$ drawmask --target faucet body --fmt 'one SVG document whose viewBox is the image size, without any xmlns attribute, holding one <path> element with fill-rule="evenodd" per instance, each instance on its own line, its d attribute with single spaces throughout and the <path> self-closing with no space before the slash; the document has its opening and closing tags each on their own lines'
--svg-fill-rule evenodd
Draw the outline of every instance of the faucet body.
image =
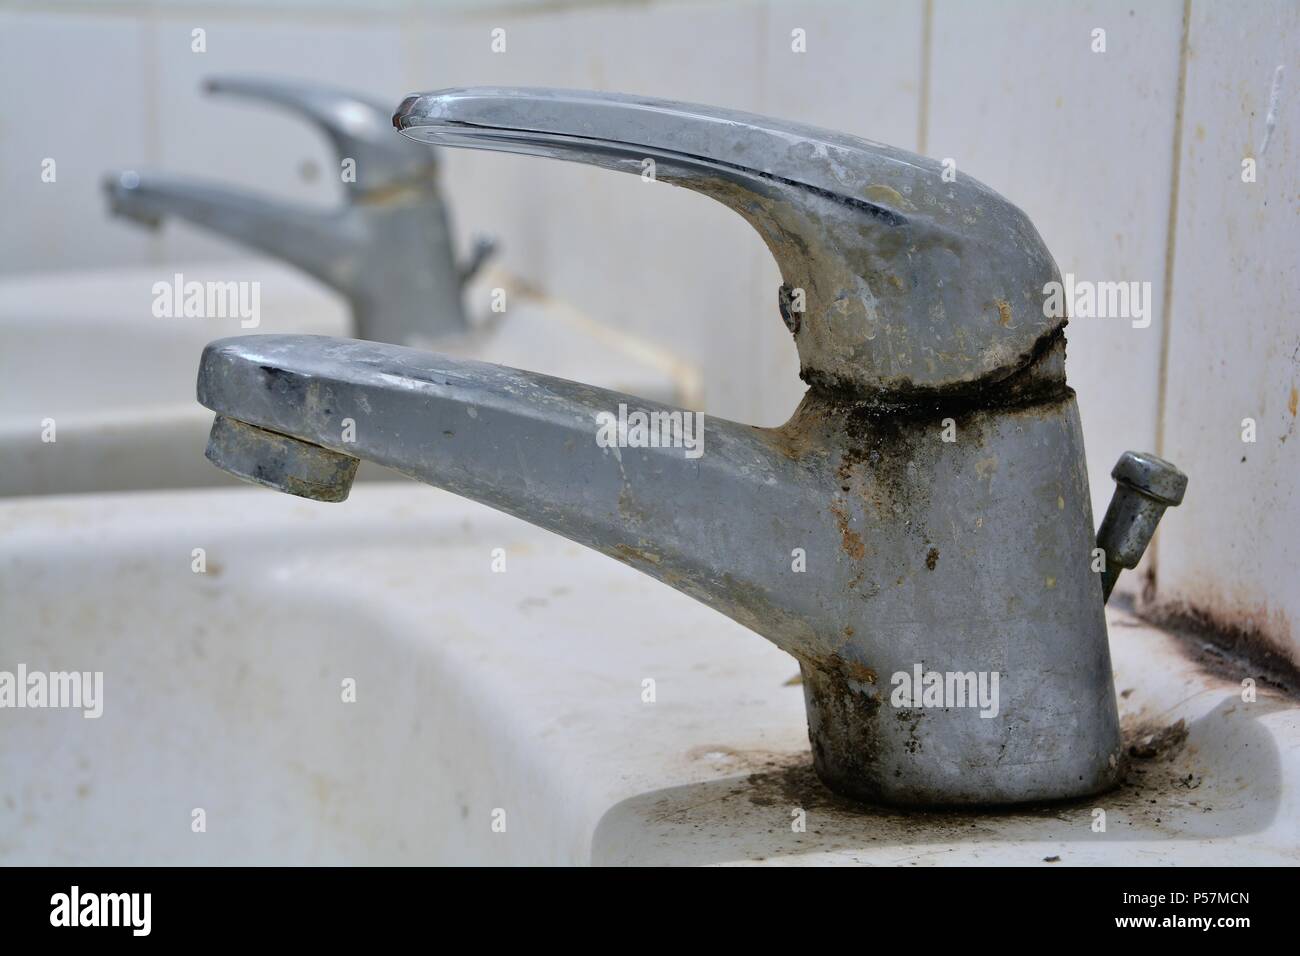
<svg viewBox="0 0 1300 956">
<path fill-rule="evenodd" d="M 393 137 L 387 110 L 360 97 L 308 85 L 279 81 L 221 78 L 207 81 L 209 91 L 252 97 L 286 107 L 313 121 L 330 139 L 339 158 L 346 203 L 338 209 L 324 210 L 290 204 L 227 187 L 165 174 L 120 173 L 109 176 L 104 183 L 111 212 L 154 228 L 170 217 L 179 218 L 291 263 L 346 296 L 351 306 L 359 336 L 375 341 L 420 345 L 468 330 L 461 294 L 462 286 L 492 251 L 489 243 L 479 242 L 465 266 L 457 265 L 447 206 L 439 189 L 437 160 L 433 149 Z"/>
<path fill-rule="evenodd" d="M 938 164 L 876 144 L 729 111 L 602 94 L 490 89 L 429 94 L 406 101 L 395 122 L 448 143 L 554 155 L 640 173 L 646 156 L 657 157 L 660 177 L 719 199 L 756 224 L 783 268 L 778 304 L 799 349 L 809 390 L 785 426 L 769 429 L 709 418 L 698 458 L 677 447 L 602 446 L 596 423 L 624 406 L 668 416 L 690 414 L 638 398 L 523 371 L 374 343 L 309 336 L 249 336 L 212 342 L 201 360 L 197 397 L 217 414 L 207 454 L 216 464 L 253 482 L 327 501 L 345 497 L 357 459 L 370 460 L 511 514 L 605 553 L 707 604 L 788 651 L 800 664 L 815 766 L 828 786 L 858 798 L 905 805 L 996 805 L 1079 796 L 1105 790 L 1117 780 L 1120 744 L 1100 579 L 1090 563 L 1095 542 L 1078 408 L 1065 379 L 1063 322 L 1045 318 L 1037 294 L 1057 270 L 1021 212 L 980 184 L 942 185 Z"/>
</svg>

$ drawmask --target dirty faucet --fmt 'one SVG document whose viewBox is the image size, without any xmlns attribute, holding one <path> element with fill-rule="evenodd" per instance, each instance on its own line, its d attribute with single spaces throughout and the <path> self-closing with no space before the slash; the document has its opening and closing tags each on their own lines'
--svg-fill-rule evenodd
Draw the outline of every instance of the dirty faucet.
<svg viewBox="0 0 1300 956">
<path fill-rule="evenodd" d="M 460 290 L 494 250 L 491 241 L 479 239 L 465 265 L 456 265 L 446 205 L 439 191 L 435 151 L 393 135 L 389 110 L 363 97 L 302 82 L 220 76 L 206 80 L 205 91 L 265 101 L 288 109 L 315 123 L 335 147 L 347 202 L 339 209 L 327 210 L 286 204 L 246 192 L 181 177 L 130 171 L 109 174 L 104 183 L 111 212 L 153 228 L 171 215 L 287 261 L 342 293 L 349 301 L 360 338 L 414 346 L 465 333 L 468 329 Z"/>
<path fill-rule="evenodd" d="M 1018 208 L 966 175 L 947 183 L 933 160 L 850 136 L 729 110 L 623 95 L 539 89 L 473 88 L 411 96 L 393 117 L 398 130 L 422 142 L 550 156 L 640 174 L 653 162 L 656 179 L 712 196 L 751 222 L 777 260 L 783 279 L 776 304 L 797 346 L 808 391 L 786 425 L 771 429 L 711 418 L 704 425 L 701 455 L 676 447 L 602 447 L 595 435 L 621 405 L 682 422 L 683 410 L 544 375 L 385 345 L 313 336 L 253 336 L 215 341 L 204 350 L 198 380 L 198 399 L 216 413 L 207 457 L 236 476 L 294 494 L 333 502 L 345 498 L 359 459 L 372 460 L 585 544 L 701 601 L 770 640 L 799 660 L 815 768 L 828 787 L 856 798 L 905 805 L 994 805 L 1082 796 L 1110 788 L 1119 775 L 1120 739 L 1082 437 L 1074 394 L 1065 382 L 1063 319 L 1044 316 L 1043 289 L 1060 274 L 1033 226 Z M 1124 538 L 1126 515 L 1146 516 L 1110 576 L 1135 563 L 1155 522 L 1138 504 L 1118 511 L 1113 534 Z"/>
</svg>

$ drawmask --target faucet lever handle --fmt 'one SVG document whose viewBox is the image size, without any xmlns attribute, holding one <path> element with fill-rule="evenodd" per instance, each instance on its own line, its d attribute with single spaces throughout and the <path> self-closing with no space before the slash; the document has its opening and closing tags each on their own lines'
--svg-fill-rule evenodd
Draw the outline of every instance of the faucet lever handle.
<svg viewBox="0 0 1300 956">
<path fill-rule="evenodd" d="M 276 104 L 302 116 L 318 127 L 332 143 L 340 163 L 351 159 L 355 164 L 355 178 L 343 177 L 350 197 L 432 176 L 438 167 L 434 150 L 419 148 L 392 134 L 389 107 L 361 96 L 306 82 L 277 79 L 229 76 L 208 77 L 203 84 L 205 92 L 232 95 Z"/>
<path fill-rule="evenodd" d="M 733 110 L 620 94 L 549 89 L 485 87 L 444 90 L 407 97 L 392 119 L 403 134 L 423 142 L 539 155 L 591 164 L 689 188 L 727 205 L 755 227 L 776 259 L 784 281 L 778 301 L 800 352 L 804 375 L 812 384 L 845 387 L 860 394 L 931 395 L 945 389 L 973 390 L 998 383 L 1037 358 L 1039 344 L 1065 324 L 1065 315 L 1047 315 L 1044 284 L 1060 278 L 1055 264 L 1028 218 L 1011 203 L 962 172 L 906 151 L 835 132 Z"/>
</svg>

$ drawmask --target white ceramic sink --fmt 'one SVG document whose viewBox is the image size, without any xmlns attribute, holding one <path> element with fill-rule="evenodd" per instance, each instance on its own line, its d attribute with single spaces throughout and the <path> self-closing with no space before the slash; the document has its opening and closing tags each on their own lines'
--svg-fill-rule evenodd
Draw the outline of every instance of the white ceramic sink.
<svg viewBox="0 0 1300 956">
<path fill-rule="evenodd" d="M 0 496 L 229 485 L 234 482 L 202 458 L 212 415 L 194 401 L 195 381 L 201 349 L 211 340 L 230 335 L 272 333 L 351 335 L 351 319 L 345 302 L 310 279 L 275 263 L 258 261 L 170 270 L 130 269 L 0 279 Z M 573 309 L 518 289 L 509 277 L 488 269 L 467 293 L 469 302 L 489 302 L 494 286 L 508 290 L 506 313 L 482 320 L 473 336 L 436 343 L 439 351 L 529 369 L 671 403 L 698 405 L 698 376 L 691 368 L 654 348 L 590 320 Z M 260 283 L 260 322 L 256 328 L 244 328 L 240 318 L 157 318 L 152 314 L 153 284 L 177 271 L 188 281 L 255 281 Z M 386 477 L 382 468 L 362 467 L 360 478 Z M 54 421 L 54 442 L 42 441 L 48 419 Z"/>
<path fill-rule="evenodd" d="M 103 671 L 103 715 L 86 720 L 77 709 L 0 709 L 0 863 L 818 863 L 1225 864 L 1296 863 L 1300 798 L 1300 715 L 1295 701 L 1262 688 L 1255 704 L 1243 703 L 1237 683 L 1201 672 L 1172 638 L 1112 611 L 1111 632 L 1121 704 L 1130 739 L 1185 721 L 1186 738 L 1167 732 L 1129 774 L 1136 783 L 1093 800 L 1008 813 L 909 813 L 852 805 L 829 795 L 812 776 L 794 660 L 739 626 L 628 568 L 532 527 L 417 484 L 369 483 L 342 505 L 322 505 L 253 488 L 0 501 L 0 671 Z M 192 572 L 193 549 L 205 548 L 207 572 Z M 1106 833 L 1093 831 L 1095 807 L 1106 811 Z M 196 808 L 205 812 L 206 833 L 191 832 Z M 491 570 L 496 548 L 505 549 L 506 572 Z M 790 829 L 797 808 L 806 812 L 806 832 Z M 342 701 L 346 679 L 355 680 L 356 702 Z M 654 703 L 644 701 L 645 680 L 654 680 Z"/>
</svg>

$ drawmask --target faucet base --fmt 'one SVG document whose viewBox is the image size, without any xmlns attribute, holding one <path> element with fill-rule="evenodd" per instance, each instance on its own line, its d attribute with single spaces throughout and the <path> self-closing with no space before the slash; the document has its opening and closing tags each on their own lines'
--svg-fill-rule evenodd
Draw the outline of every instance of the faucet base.
<svg viewBox="0 0 1300 956">
<path fill-rule="evenodd" d="M 1088 707 L 1073 720 L 1063 718 L 1053 726 L 1006 728 L 981 717 L 977 710 L 947 707 L 895 707 L 889 686 L 882 689 L 851 677 L 801 664 L 814 769 L 827 788 L 856 800 L 909 807 L 996 806 L 1076 798 L 1107 791 L 1118 783 L 1120 744 L 1117 721 L 1108 721 L 1106 707 Z M 1011 745 L 1005 735 L 1023 733 L 1033 735 L 1036 760 L 1012 763 L 1004 759 Z M 1094 720 L 1108 725 L 1091 734 L 1078 733 L 1080 725 Z"/>
</svg>

